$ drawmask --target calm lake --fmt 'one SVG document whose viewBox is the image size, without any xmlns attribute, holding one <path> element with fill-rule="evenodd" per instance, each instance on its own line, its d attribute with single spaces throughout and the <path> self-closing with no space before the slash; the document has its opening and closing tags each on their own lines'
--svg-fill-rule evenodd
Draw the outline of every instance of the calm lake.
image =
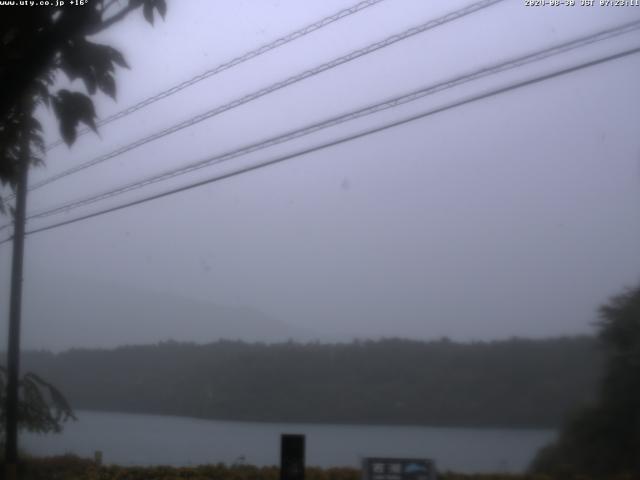
<svg viewBox="0 0 640 480">
<path fill-rule="evenodd" d="M 203 420 L 179 417 L 81 411 L 77 413 L 78 421 L 68 423 L 60 435 L 45 435 L 25 434 L 21 436 L 21 448 L 35 455 L 53 455 L 69 453 L 92 457 L 95 450 L 102 450 L 104 462 L 125 465 L 144 465 L 159 464 L 179 466 L 221 462 L 229 464 L 239 462 L 256 465 L 277 465 L 279 461 L 279 439 L 281 433 L 301 433 L 306 435 L 307 465 L 327 467 L 334 466 L 360 466 L 361 458 L 371 456 L 402 456 L 434 459 L 439 470 L 453 470 L 461 472 L 518 472 L 524 470 L 538 448 L 552 440 L 555 434 L 553 430 L 445 428 L 425 427 L 254 423 Z"/>
</svg>

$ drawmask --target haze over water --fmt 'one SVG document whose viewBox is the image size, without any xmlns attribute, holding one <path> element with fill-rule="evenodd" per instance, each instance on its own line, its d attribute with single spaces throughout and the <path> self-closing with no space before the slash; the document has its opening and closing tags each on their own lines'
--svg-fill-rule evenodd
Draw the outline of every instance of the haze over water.
<svg viewBox="0 0 640 480">
<path fill-rule="evenodd" d="M 551 440 L 555 432 L 551 430 L 527 430 L 444 428 L 393 426 L 294 424 L 230 422 L 149 415 L 139 415 L 80 411 L 77 422 L 69 424 L 61 436 L 40 436 L 29 434 L 25 436 L 25 449 L 40 455 L 62 454 L 72 452 L 91 458 L 96 450 L 102 451 L 105 463 L 116 463 L 122 465 L 165 465 L 184 466 L 222 462 L 227 464 L 242 463 L 260 466 L 279 465 L 280 435 L 284 433 L 302 433 L 306 435 L 307 465 L 325 467 L 360 467 L 362 458 L 380 456 L 430 458 L 435 460 L 438 469 L 462 472 L 519 472 L 524 471 L 536 450 Z"/>
</svg>

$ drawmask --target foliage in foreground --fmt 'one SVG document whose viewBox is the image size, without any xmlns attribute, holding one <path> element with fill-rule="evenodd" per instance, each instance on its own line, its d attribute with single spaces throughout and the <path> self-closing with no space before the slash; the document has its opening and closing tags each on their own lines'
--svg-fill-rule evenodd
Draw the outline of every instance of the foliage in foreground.
<svg viewBox="0 0 640 480">
<path fill-rule="evenodd" d="M 603 476 L 623 471 L 634 473 L 634 478 L 640 478 L 640 285 L 614 298 L 600 309 L 601 320 L 599 338 L 604 348 L 606 357 L 605 374 L 600 385 L 597 402 L 574 416 L 566 425 L 556 443 L 545 448 L 538 454 L 532 465 L 533 470 L 539 472 L 551 472 L 560 475 L 564 472 L 586 472 L 590 474 Z"/>
<path fill-rule="evenodd" d="M 193 467 L 128 467 L 112 466 L 98 467 L 92 461 L 72 456 L 65 456 L 40 459 L 31 459 L 21 467 L 21 478 L 25 480 L 143 480 L 180 480 L 184 479 L 199 480 L 279 480 L 279 471 L 278 467 L 226 466 L 222 464 Z M 438 475 L 438 480 L 593 480 L 589 477 L 569 475 L 558 477 L 539 475 L 479 474 L 468 475 L 447 472 Z M 353 468 L 307 468 L 305 476 L 306 480 L 361 480 L 361 471 Z M 631 475 L 608 476 L 606 480 L 634 480 Z"/>
<path fill-rule="evenodd" d="M 27 373 L 19 380 L 18 389 L 18 427 L 33 432 L 42 433 L 61 432 L 63 423 L 71 419 L 76 419 L 67 400 L 57 388 L 34 373 Z M 0 423 L 0 444 L 4 438 L 6 397 L 7 393 L 7 370 L 4 366 L 0 366 L 0 419 L 4 419 Z"/>
<path fill-rule="evenodd" d="M 91 96 L 99 91 L 116 99 L 115 68 L 128 66 L 121 52 L 110 46 L 91 42 L 94 36 L 122 20 L 135 10 L 141 10 L 146 20 L 153 25 L 155 12 L 163 18 L 167 9 L 165 0 L 129 0 L 123 3 L 106 0 L 84 1 L 81 8 L 58 7 L 44 8 L 3 8 L 0 17 L 0 83 L 2 90 L 0 97 L 0 186 L 8 184 L 13 188 L 17 186 L 18 172 L 25 160 L 32 164 L 42 164 L 45 151 L 42 126 L 36 117 L 36 105 L 51 107 L 59 123 L 61 136 L 67 145 L 74 143 L 80 122 L 97 131 L 96 114 Z M 55 91 L 60 73 L 64 73 L 70 82 L 79 79 L 84 82 L 86 93 L 61 89 Z M 4 199 L 0 198 L 0 214 L 5 212 Z M 28 146 L 27 155 L 23 151 L 23 146 Z"/>
</svg>

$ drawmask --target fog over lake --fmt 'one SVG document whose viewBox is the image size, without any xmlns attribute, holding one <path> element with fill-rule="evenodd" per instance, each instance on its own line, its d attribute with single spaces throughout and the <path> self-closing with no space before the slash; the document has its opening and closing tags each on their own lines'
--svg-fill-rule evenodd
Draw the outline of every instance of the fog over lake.
<svg viewBox="0 0 640 480">
<path fill-rule="evenodd" d="M 243 463 L 262 466 L 279 464 L 280 435 L 284 433 L 306 434 L 307 465 L 326 467 L 350 466 L 359 467 L 363 457 L 381 456 L 429 458 L 435 460 L 438 469 L 465 472 L 519 472 L 525 469 L 538 448 L 552 440 L 555 431 L 526 429 L 482 429 L 349 425 L 287 424 L 214 421 L 179 417 L 79 411 L 77 422 L 68 423 L 61 435 L 43 435 L 28 434 L 24 435 L 24 448 L 29 452 L 42 455 L 61 454 L 71 452 L 92 458 L 96 449 L 103 452 L 104 462 L 125 465 L 168 465 L 181 466 L 223 462 L 228 464 Z"/>
</svg>

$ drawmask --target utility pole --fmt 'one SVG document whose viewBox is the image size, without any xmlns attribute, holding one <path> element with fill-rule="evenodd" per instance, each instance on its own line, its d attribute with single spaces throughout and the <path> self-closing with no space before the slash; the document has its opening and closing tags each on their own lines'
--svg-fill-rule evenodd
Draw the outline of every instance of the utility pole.
<svg viewBox="0 0 640 480">
<path fill-rule="evenodd" d="M 31 105 L 29 101 L 23 103 L 24 109 L 22 113 L 24 122 L 21 133 L 20 156 L 18 167 L 15 203 L 11 282 L 7 368 L 8 372 L 6 406 L 5 410 L 6 414 L 6 449 L 5 453 L 6 473 L 7 480 L 15 480 L 17 476 L 18 453 L 17 444 L 19 368 L 20 352 L 20 332 L 23 268 L 24 240 L 26 209 L 27 182 L 30 157 L 30 144 L 28 124 L 28 120 L 31 114 Z"/>
</svg>

